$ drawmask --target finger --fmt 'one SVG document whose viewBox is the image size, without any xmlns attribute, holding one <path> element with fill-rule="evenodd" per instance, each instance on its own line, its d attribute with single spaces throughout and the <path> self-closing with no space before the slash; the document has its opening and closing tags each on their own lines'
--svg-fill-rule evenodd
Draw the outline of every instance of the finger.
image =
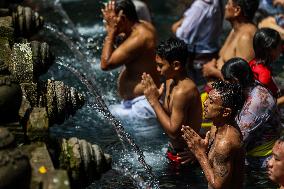
<svg viewBox="0 0 284 189">
<path fill-rule="evenodd" d="M 111 1 L 111 10 L 115 10 L 115 1 Z"/>
<path fill-rule="evenodd" d="M 164 90 L 164 83 L 162 83 L 158 91 L 160 96 L 163 94 Z"/>
<path fill-rule="evenodd" d="M 111 8 L 111 3 L 113 1 L 108 2 L 107 6 L 107 10 L 110 10 Z"/>
</svg>

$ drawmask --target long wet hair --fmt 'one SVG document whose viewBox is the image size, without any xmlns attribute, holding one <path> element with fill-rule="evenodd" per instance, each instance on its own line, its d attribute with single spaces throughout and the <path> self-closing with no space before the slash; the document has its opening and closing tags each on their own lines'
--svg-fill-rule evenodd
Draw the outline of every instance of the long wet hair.
<svg viewBox="0 0 284 189">
<path fill-rule="evenodd" d="M 224 79 L 230 82 L 237 80 L 237 81 L 243 89 L 248 88 L 246 87 L 252 86 L 255 82 L 253 73 L 248 63 L 248 62 L 241 58 L 237 57 L 231 59 L 226 62 L 225 63 L 222 68 L 221 71 L 222 74 Z"/>
<path fill-rule="evenodd" d="M 167 40 L 159 44 L 156 50 L 156 54 L 162 58 L 166 60 L 170 63 L 171 63 L 174 61 L 179 61 L 183 67 L 185 67 L 187 60 L 188 56 L 188 52 L 186 43 L 182 40 L 179 39 L 175 37 L 172 37 Z"/>
<path fill-rule="evenodd" d="M 228 108 L 230 108 L 232 112 L 231 115 L 231 117 L 235 117 L 237 114 L 242 108 L 245 100 L 240 84 L 236 83 L 231 83 L 226 81 L 218 80 L 220 81 L 215 81 L 212 85 L 213 89 L 214 89 L 220 94 L 222 101 L 222 106 Z"/>
<path fill-rule="evenodd" d="M 258 30 L 257 31 L 254 36 L 253 41 L 253 46 L 255 54 L 255 58 L 261 60 L 265 66 L 271 66 L 272 60 L 271 53 L 272 51 L 277 49 L 277 48 L 281 43 L 281 39 L 280 35 L 276 30 L 269 28 L 262 28 Z"/>
<path fill-rule="evenodd" d="M 234 4 L 237 4 L 235 5 L 240 6 L 243 16 L 250 21 L 252 21 L 254 17 L 256 11 L 257 11 L 259 4 L 259 0 L 233 0 Z"/>
<path fill-rule="evenodd" d="M 130 20 L 134 22 L 138 22 L 139 21 L 138 16 L 136 11 L 135 6 L 131 0 L 116 0 L 115 5 L 115 11 L 117 15 L 121 10 L 123 10 L 123 14 Z"/>
</svg>

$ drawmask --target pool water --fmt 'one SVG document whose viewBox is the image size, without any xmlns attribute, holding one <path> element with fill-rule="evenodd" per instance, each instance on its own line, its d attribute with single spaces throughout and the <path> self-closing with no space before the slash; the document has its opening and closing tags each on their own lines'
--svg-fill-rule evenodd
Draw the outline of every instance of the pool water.
<svg viewBox="0 0 284 189">
<path fill-rule="evenodd" d="M 60 61 L 71 65 L 86 76 L 90 81 L 96 85 L 107 105 L 119 103 L 116 85 L 119 69 L 108 72 L 104 72 L 100 70 L 99 61 L 103 39 L 105 34 L 100 11 L 103 2 L 96 0 L 29 0 L 27 3 L 37 10 L 45 17 L 47 28 L 40 32 L 34 39 L 47 41 L 50 44 L 57 58 L 56 61 Z M 53 136 L 58 137 L 68 137 L 75 136 L 93 143 L 99 144 L 105 152 L 113 155 L 113 169 L 102 176 L 100 180 L 96 181 L 86 188 L 145 188 L 145 184 L 149 179 L 149 175 L 145 171 L 137 159 L 137 155 L 127 142 L 121 142 L 115 130 L 104 117 L 95 110 L 91 104 L 86 104 L 82 109 L 77 112 L 75 116 L 69 119 L 62 125 L 56 125 L 51 130 Z M 159 126 L 155 120 L 141 120 L 123 119 L 122 122 L 127 132 L 134 138 L 136 143 L 144 153 L 146 162 L 151 166 L 154 174 L 159 182 L 159 188 L 186 188 L 201 189 L 207 187 L 207 183 L 201 169 L 197 167 L 185 167 L 178 169 L 173 165 L 169 164 L 165 156 L 167 144 L 167 137 Z M 153 1 L 149 1 L 150 9 L 152 12 L 153 22 L 157 29 L 159 40 L 165 39 L 172 35 L 170 31 L 171 24 L 182 15 L 181 7 L 176 0 L 157 0 Z M 63 81 L 67 84 L 75 87 L 87 95 L 87 89 L 76 76 L 66 69 L 58 64 L 54 64 L 46 75 L 42 77 L 43 79 L 50 78 Z M 265 171 L 253 171 L 247 170 L 245 188 L 249 189 L 262 188 L 277 188 L 267 178 Z"/>
</svg>

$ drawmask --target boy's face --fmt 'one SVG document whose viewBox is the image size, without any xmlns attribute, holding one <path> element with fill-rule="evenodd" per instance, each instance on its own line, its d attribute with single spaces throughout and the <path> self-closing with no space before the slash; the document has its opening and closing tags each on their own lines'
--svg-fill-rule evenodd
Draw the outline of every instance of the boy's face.
<svg viewBox="0 0 284 189">
<path fill-rule="evenodd" d="M 156 64 L 157 70 L 162 77 L 163 75 L 166 79 L 170 79 L 172 75 L 173 69 L 169 62 L 167 60 L 162 58 L 158 55 L 156 55 Z"/>
<path fill-rule="evenodd" d="M 268 162 L 268 175 L 271 180 L 281 185 L 284 185 L 284 142 L 276 141 L 276 142 L 272 150 L 272 157 Z"/>
<path fill-rule="evenodd" d="M 221 95 L 214 89 L 212 90 L 211 90 L 208 96 L 208 97 L 204 103 L 204 115 L 206 119 L 209 119 L 216 118 L 221 116 L 224 108 L 222 105 L 223 101 L 222 103 Z"/>
</svg>

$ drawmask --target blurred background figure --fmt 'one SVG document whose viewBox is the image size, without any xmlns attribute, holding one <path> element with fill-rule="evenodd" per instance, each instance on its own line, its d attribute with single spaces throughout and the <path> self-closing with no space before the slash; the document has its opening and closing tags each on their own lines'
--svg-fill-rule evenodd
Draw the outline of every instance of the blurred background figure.
<svg viewBox="0 0 284 189">
<path fill-rule="evenodd" d="M 280 185 L 280 189 L 284 189 L 284 136 L 281 136 L 276 142 L 273 148 L 273 153 L 272 157 L 268 162 L 268 175 L 271 180 L 276 183 Z"/>
<path fill-rule="evenodd" d="M 202 76 L 201 71 L 202 65 L 212 59 L 217 57 L 220 46 L 219 41 L 219 37 L 222 31 L 223 15 L 223 5 L 222 0 L 195 0 L 189 8 L 185 12 L 182 18 L 176 22 L 172 26 L 172 32 L 180 39 L 186 42 L 188 46 L 189 57 L 188 70 L 192 71 L 192 66 L 194 69 L 192 75 L 195 82 L 200 82 Z"/>
</svg>

